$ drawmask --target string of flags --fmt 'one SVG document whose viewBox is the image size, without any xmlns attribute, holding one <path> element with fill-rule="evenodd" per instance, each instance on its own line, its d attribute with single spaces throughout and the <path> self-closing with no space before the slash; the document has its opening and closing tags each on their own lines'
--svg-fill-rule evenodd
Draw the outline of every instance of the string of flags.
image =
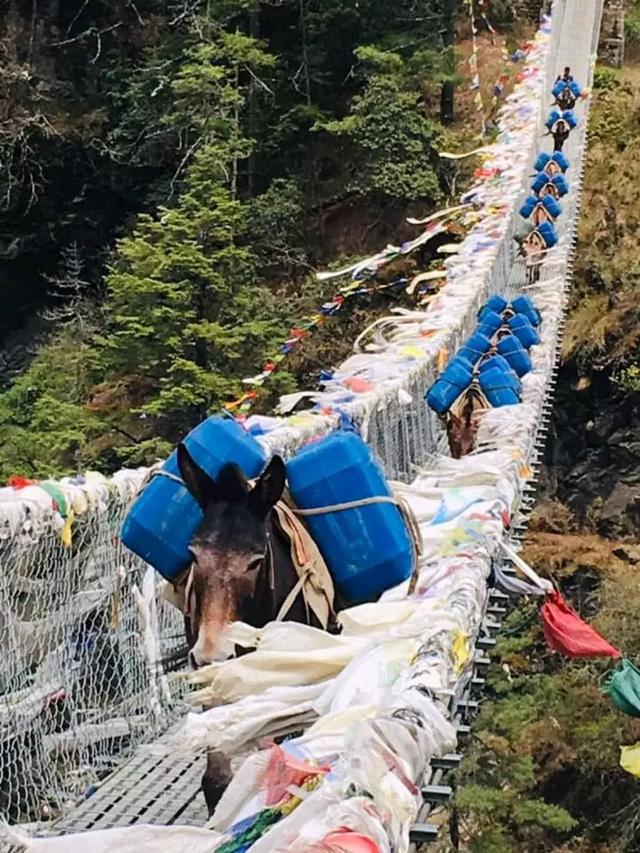
<svg viewBox="0 0 640 853">
<path fill-rule="evenodd" d="M 503 43 L 501 50 L 503 64 L 503 68 L 494 85 L 493 94 L 491 103 L 492 107 L 492 112 L 497 107 L 498 101 L 502 95 L 505 87 L 509 81 L 510 75 L 510 68 L 509 64 L 510 58 L 506 45 Z"/>
<path fill-rule="evenodd" d="M 482 135 L 486 135 L 485 106 L 481 88 L 481 82 L 478 61 L 479 54 L 477 18 L 481 18 L 492 36 L 497 34 L 487 17 L 488 0 L 476 0 L 476 7 L 473 0 L 464 0 L 470 19 L 472 48 L 468 63 L 471 80 L 470 89 L 475 91 L 474 102 L 477 111 L 483 114 Z M 522 61 L 527 55 L 531 47 L 531 43 L 524 43 L 511 55 L 503 41 L 501 48 L 501 55 L 503 67 L 494 84 L 491 99 L 491 115 L 495 111 L 512 74 L 511 64 L 516 64 Z M 516 80 L 522 79 L 517 75 Z"/>
<path fill-rule="evenodd" d="M 489 0 L 478 0 L 478 9 L 480 16 L 484 22 L 487 27 L 488 31 L 493 35 L 497 34 L 495 29 L 493 28 L 488 19 L 487 12 L 489 4 Z"/>
<path fill-rule="evenodd" d="M 297 351 L 301 343 L 330 318 L 349 305 L 355 297 L 406 286 L 408 294 L 434 291 L 432 282 L 445 277 L 444 271 L 425 273 L 409 282 L 401 277 L 388 283 L 375 283 L 371 281 L 382 268 L 398 258 L 411 252 L 445 230 L 470 205 L 463 205 L 440 211 L 422 220 L 407 220 L 412 225 L 427 225 L 425 231 L 414 240 L 403 244 L 399 247 L 390 245 L 375 256 L 338 270 L 318 273 L 316 279 L 323 282 L 350 275 L 351 280 L 337 290 L 331 298 L 290 330 L 287 338 L 264 364 L 260 373 L 242 380 L 247 389 L 239 398 L 225 404 L 225 409 L 231 414 L 244 417 L 250 412 L 261 388 L 275 375 L 286 358 Z M 470 85 L 476 92 L 474 99 L 477 111 L 483 114 L 483 136 L 486 129 L 484 118 L 484 103 L 481 91 L 478 63 L 478 31 L 476 23 L 476 11 L 491 33 L 496 33 L 487 19 L 488 0 L 468 0 L 464 0 L 469 12 L 472 36 L 472 51 L 469 59 Z M 510 76 L 509 62 L 518 63 L 528 55 L 531 45 L 526 43 L 510 55 L 504 44 L 501 49 L 505 66 L 494 87 L 492 105 L 495 106 Z M 475 169 L 474 176 L 481 179 L 492 177 L 499 173 L 498 169 Z M 478 153 L 483 153 L 485 149 L 481 148 L 465 154 L 454 155 L 441 152 L 441 156 L 450 159 L 458 159 Z"/>
<path fill-rule="evenodd" d="M 451 226 L 471 205 L 464 204 L 439 211 L 422 220 L 408 219 L 409 224 L 427 226 L 419 236 L 398 246 L 390 245 L 376 255 L 338 270 L 318 273 L 316 277 L 321 282 L 350 275 L 350 281 L 339 287 L 331 298 L 325 302 L 314 312 L 302 318 L 298 325 L 290 329 L 289 334 L 278 350 L 263 366 L 259 373 L 242 381 L 249 389 L 237 399 L 225 404 L 225 409 L 231 414 L 244 417 L 249 413 L 258 395 L 258 389 L 265 385 L 276 373 L 285 359 L 297 350 L 300 345 L 313 331 L 339 312 L 356 297 L 405 287 L 408 293 L 420 297 L 434 288 L 432 282 L 445 277 L 445 271 L 434 271 L 417 275 L 410 281 L 402 275 L 389 282 L 374 282 L 375 276 L 385 267 L 400 257 L 408 255 L 437 236 L 449 230 Z"/>
<path fill-rule="evenodd" d="M 473 0 L 464 0 L 465 4 L 468 8 L 468 12 L 470 20 L 472 49 L 468 62 L 471 79 L 470 89 L 475 90 L 474 103 L 477 111 L 484 115 L 484 104 L 482 96 L 480 78 L 478 64 L 478 41 L 477 37 L 478 31 L 476 25 Z M 482 136 L 486 132 L 484 118 L 482 124 Z"/>
</svg>

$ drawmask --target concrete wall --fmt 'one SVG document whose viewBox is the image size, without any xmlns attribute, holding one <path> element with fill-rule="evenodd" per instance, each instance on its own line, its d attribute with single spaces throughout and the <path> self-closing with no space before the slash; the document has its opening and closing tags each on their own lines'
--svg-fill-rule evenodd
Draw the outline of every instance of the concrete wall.
<svg viewBox="0 0 640 853">
<path fill-rule="evenodd" d="M 619 68 L 624 62 L 624 17 L 625 13 L 624 0 L 605 0 L 599 48 L 599 59 Z M 513 0 L 513 7 L 516 19 L 533 23 L 538 23 L 541 11 L 548 11 L 550 4 L 550 0 Z M 585 4 L 592 0 L 584 0 Z"/>
<path fill-rule="evenodd" d="M 599 47 L 599 59 L 603 60 L 616 67 L 620 67 L 624 60 L 624 0 L 605 0 Z"/>
</svg>

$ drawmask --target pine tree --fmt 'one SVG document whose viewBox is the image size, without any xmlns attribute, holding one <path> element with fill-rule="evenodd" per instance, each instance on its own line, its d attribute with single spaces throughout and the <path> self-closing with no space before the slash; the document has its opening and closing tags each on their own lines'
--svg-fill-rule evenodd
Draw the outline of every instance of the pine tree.
<svg viewBox="0 0 640 853">
<path fill-rule="evenodd" d="M 90 285 L 83 277 L 84 265 L 78 245 L 75 241 L 62 250 L 59 272 L 56 276 L 45 276 L 49 284 L 48 295 L 48 305 L 42 309 L 41 316 L 46 320 L 57 325 L 67 324 L 79 318 L 81 307 L 87 298 Z"/>
<path fill-rule="evenodd" d="M 119 242 L 117 260 L 107 278 L 107 332 L 100 340 L 99 363 L 109 383 L 124 381 L 145 391 L 137 412 L 147 420 L 147 429 L 174 438 L 243 389 L 240 381 L 248 365 L 255 366 L 281 330 L 269 291 L 255 284 L 254 258 L 242 240 L 246 225 L 244 207 L 219 180 L 220 147 L 208 144 L 196 154 L 186 176 L 185 189 L 174 208 L 162 208 L 158 217 L 142 216 L 133 235 Z"/>
<path fill-rule="evenodd" d="M 351 166 L 351 174 L 346 183 L 346 190 L 355 194 L 379 196 L 405 201 L 436 200 L 442 195 L 439 184 L 437 147 L 442 138 L 441 131 L 436 122 L 426 116 L 421 106 L 421 93 L 410 65 L 406 63 L 399 54 L 370 46 L 360 48 L 356 51 L 366 83 L 362 93 L 354 97 L 350 113 L 343 119 L 321 123 L 316 127 L 344 140 L 344 158 Z"/>
</svg>

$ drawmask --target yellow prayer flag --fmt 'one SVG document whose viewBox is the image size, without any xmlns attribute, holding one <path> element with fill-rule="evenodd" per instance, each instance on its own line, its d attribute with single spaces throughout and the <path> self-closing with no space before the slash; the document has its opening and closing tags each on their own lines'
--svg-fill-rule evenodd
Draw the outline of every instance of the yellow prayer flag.
<svg viewBox="0 0 640 853">
<path fill-rule="evenodd" d="M 455 660 L 454 666 L 456 674 L 459 674 L 463 669 L 465 664 L 469 658 L 469 637 L 464 631 L 457 631 L 454 636 L 453 647 L 454 658 Z"/>
<path fill-rule="evenodd" d="M 61 532 L 61 540 L 64 547 L 70 547 L 72 543 L 72 526 L 74 519 L 74 514 L 73 509 L 69 509 L 69 511 L 63 528 Z"/>
<path fill-rule="evenodd" d="M 403 347 L 399 350 L 399 354 L 403 357 L 407 358 L 420 359 L 425 358 L 425 353 L 423 349 L 415 345 L 408 345 Z"/>
<path fill-rule="evenodd" d="M 633 775 L 640 777 L 640 742 L 636 743 L 637 744 L 626 746 L 622 746 L 621 749 L 620 766 L 628 772 Z"/>
</svg>

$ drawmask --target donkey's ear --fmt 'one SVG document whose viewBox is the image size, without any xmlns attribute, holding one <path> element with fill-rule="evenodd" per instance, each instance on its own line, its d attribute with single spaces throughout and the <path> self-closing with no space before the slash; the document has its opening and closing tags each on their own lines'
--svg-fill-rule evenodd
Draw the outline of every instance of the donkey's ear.
<svg viewBox="0 0 640 853">
<path fill-rule="evenodd" d="M 284 462 L 280 456 L 274 455 L 267 467 L 258 480 L 251 494 L 251 499 L 253 504 L 262 515 L 266 515 L 280 499 L 284 490 L 286 479 L 286 471 Z"/>
<path fill-rule="evenodd" d="M 227 463 L 221 470 L 216 481 L 221 499 L 228 501 L 239 501 L 246 497 L 249 490 L 248 482 L 240 468 L 236 465 L 232 463 Z"/>
<path fill-rule="evenodd" d="M 219 500 L 219 491 L 215 482 L 195 463 L 184 444 L 180 443 L 177 449 L 178 465 L 181 476 L 189 492 L 203 510 L 211 503 Z"/>
</svg>

